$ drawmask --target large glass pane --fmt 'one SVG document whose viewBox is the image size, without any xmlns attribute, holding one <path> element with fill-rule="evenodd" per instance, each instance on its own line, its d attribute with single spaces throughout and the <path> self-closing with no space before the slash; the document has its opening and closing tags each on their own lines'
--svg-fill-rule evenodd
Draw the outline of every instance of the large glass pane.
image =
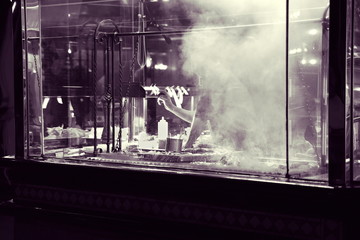
<svg viewBox="0 0 360 240">
<path fill-rule="evenodd" d="M 289 150 L 290 176 L 297 178 L 302 178 L 318 180 L 327 180 L 327 160 L 327 107 L 328 45 L 328 26 L 329 22 L 328 15 L 329 0 L 317 1 L 291 0 L 290 3 L 289 45 Z"/>
<path fill-rule="evenodd" d="M 40 40 L 39 38 L 40 34 L 40 15 L 38 2 L 34 0 L 32 1 L 25 1 L 26 7 L 22 6 L 23 24 L 23 30 L 24 42 L 23 56 L 24 62 L 23 66 L 28 66 L 24 68 L 24 75 L 27 79 L 26 83 L 27 95 L 28 99 L 27 100 L 25 119 L 26 120 L 25 125 L 27 126 L 25 129 L 27 155 L 41 155 L 41 125 L 42 121 L 41 106 L 42 97 L 41 76 Z"/>
<path fill-rule="evenodd" d="M 87 2 L 82 4 L 75 2 L 44 2 L 41 6 L 44 88 L 45 155 L 66 156 L 91 153 L 91 141 L 87 141 L 96 135 L 97 147 L 109 153 L 97 156 L 101 158 L 123 158 L 117 153 L 110 153 L 119 137 L 126 140 L 120 145 L 127 154 L 135 149 L 139 156 L 152 161 L 189 161 L 186 167 L 281 174 L 285 173 L 285 47 L 285 2 L 274 4 L 257 1 L 249 4 L 231 0 L 224 4 L 217 1 L 146 2 Z M 184 152 L 172 154 L 158 151 L 162 141 L 158 140 L 158 123 L 163 117 L 168 125 L 168 137 L 183 138 Z M 151 92 L 156 87 L 163 93 L 167 90 L 172 96 L 173 105 L 167 106 L 172 114 L 157 104 L 157 95 Z M 115 31 L 122 33 L 120 51 L 110 37 L 102 42 L 100 33 L 107 35 Z M 147 97 L 135 94 L 128 97 L 130 86 L 129 81 L 146 88 Z M 163 34 L 140 37 L 126 36 L 127 32 L 140 32 L 145 31 L 163 31 Z M 80 40 L 84 31 L 90 31 L 85 37 L 96 37 L 97 44 L 83 46 Z M 110 93 L 122 85 L 122 99 L 111 99 Z M 90 70 L 96 81 L 95 89 L 96 99 L 90 94 L 93 79 L 86 77 Z M 118 65 L 122 70 L 119 84 L 113 83 L 112 74 L 119 76 Z M 92 55 L 96 56 L 91 65 L 85 65 L 83 60 Z M 184 32 L 171 33 L 185 25 Z M 155 10 L 157 18 L 144 18 L 152 15 Z M 96 111 L 92 111 L 91 105 L 96 105 Z M 118 115 L 119 123 L 112 115 Z M 97 30 L 92 22 L 99 24 Z M 97 10 L 95 14 L 92 10 L 95 6 Z M 122 56 L 120 64 L 118 53 Z M 57 17 L 52 16 L 56 10 Z M 96 121 L 96 129 L 92 128 Z M 187 110 L 193 110 L 182 115 Z"/>
<path fill-rule="evenodd" d="M 51 0 L 40 0 L 36 2 L 37 13 L 27 21 L 38 21 L 39 29 L 35 38 L 41 48 L 37 51 L 39 70 L 28 76 L 28 82 L 32 84 L 39 83 L 41 91 L 37 94 L 39 101 L 34 103 L 44 126 L 39 133 L 39 145 L 43 147 L 43 156 L 56 159 L 73 158 L 94 162 L 107 162 L 137 165 L 237 173 L 249 173 L 258 175 L 285 176 L 287 170 L 286 151 L 286 23 L 286 1 L 271 1 L 163 0 L 79 1 Z M 291 1 L 290 22 L 289 70 L 290 142 L 290 176 L 320 179 L 319 174 L 326 163 L 326 120 L 324 114 L 326 107 L 326 50 L 326 34 L 322 28 L 328 2 Z"/>
</svg>

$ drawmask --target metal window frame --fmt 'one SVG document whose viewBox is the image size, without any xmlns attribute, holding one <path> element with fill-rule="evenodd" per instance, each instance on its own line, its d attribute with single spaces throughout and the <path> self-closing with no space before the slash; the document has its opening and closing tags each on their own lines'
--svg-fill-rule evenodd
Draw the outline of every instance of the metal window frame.
<svg viewBox="0 0 360 240">
<path fill-rule="evenodd" d="M 23 56 L 22 52 L 23 48 L 23 44 L 22 39 L 23 39 L 22 32 L 21 9 L 21 0 L 13 0 L 12 3 L 16 6 L 12 9 L 12 13 L 13 19 L 12 18 L 13 29 L 13 42 L 14 60 L 13 64 L 14 78 L 14 88 L 15 120 L 15 158 L 24 158 L 25 152 L 24 145 L 25 147 L 25 126 L 24 128 L 25 115 L 24 117 L 25 112 L 24 91 L 25 81 L 23 77 Z"/>
<path fill-rule="evenodd" d="M 328 169 L 329 173 L 328 177 L 329 185 L 336 186 L 345 186 L 346 184 L 345 174 L 346 154 L 346 115 L 340 118 L 337 117 L 340 112 L 346 113 L 346 70 L 347 66 L 346 61 L 346 50 L 347 44 L 346 39 L 347 21 L 347 13 L 348 1 L 330 0 L 329 52 L 329 75 L 328 94 L 329 103 L 328 107 L 329 127 L 329 134 L 328 138 L 329 154 L 328 153 L 329 162 Z"/>
<path fill-rule="evenodd" d="M 341 107 L 346 113 L 346 71 L 347 67 L 346 62 L 346 50 L 347 8 L 352 1 L 350 0 L 344 1 L 334 0 L 330 0 L 330 10 L 329 41 L 329 84 L 328 86 L 329 100 L 333 97 L 338 97 L 343 104 Z M 15 119 L 16 131 L 16 158 L 24 158 L 24 145 L 25 141 L 24 130 L 24 109 L 25 109 L 23 96 L 24 90 L 22 55 L 21 9 L 19 7 L 14 9 L 13 16 L 14 66 Z M 329 122 L 328 148 L 329 146 L 328 163 L 328 175 L 329 185 L 334 186 L 346 186 L 346 180 L 345 167 L 346 161 L 346 115 L 335 123 L 342 127 L 334 129 Z M 335 107 L 332 101 L 329 101 L 328 118 L 332 119 L 340 113 L 333 108 Z M 21 0 L 13 0 L 21 7 Z M 287 15 L 289 14 L 287 6 Z M 286 38 L 289 37 L 287 32 Z"/>
</svg>

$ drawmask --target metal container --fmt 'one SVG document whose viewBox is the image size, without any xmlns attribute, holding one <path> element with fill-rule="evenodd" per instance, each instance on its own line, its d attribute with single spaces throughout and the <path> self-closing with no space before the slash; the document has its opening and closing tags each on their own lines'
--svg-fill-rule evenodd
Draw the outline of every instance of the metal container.
<svg viewBox="0 0 360 240">
<path fill-rule="evenodd" d="M 164 140 L 160 139 L 158 143 L 158 149 L 165 150 L 166 148 L 166 146 L 167 140 Z"/>
<path fill-rule="evenodd" d="M 167 138 L 166 147 L 166 151 L 169 152 L 181 152 L 182 150 L 182 144 L 183 140 L 182 139 L 174 138 Z"/>
</svg>

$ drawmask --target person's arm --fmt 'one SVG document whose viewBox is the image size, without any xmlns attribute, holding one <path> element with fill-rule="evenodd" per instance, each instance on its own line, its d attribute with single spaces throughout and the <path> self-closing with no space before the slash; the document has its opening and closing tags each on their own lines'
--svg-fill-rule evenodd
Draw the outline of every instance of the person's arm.
<svg viewBox="0 0 360 240">
<path fill-rule="evenodd" d="M 185 148 L 192 148 L 195 142 L 201 134 L 203 131 L 207 129 L 207 120 L 209 120 L 209 112 L 211 112 L 211 103 L 210 96 L 207 96 L 203 95 L 197 104 L 196 112 L 194 118 L 192 122 L 191 129 L 188 140 L 187 141 L 185 145 Z"/>
<path fill-rule="evenodd" d="M 195 111 L 191 111 L 176 107 L 172 102 L 169 96 L 165 95 L 167 96 L 160 96 L 158 101 L 164 105 L 165 109 L 166 109 L 185 121 L 189 123 L 191 123 L 191 130 L 189 136 L 185 145 L 185 148 L 192 148 L 193 145 L 197 139 L 206 128 L 206 124 L 202 118 L 200 111 L 196 111 L 195 115 Z"/>
<path fill-rule="evenodd" d="M 176 106 L 172 103 L 171 98 L 167 95 L 163 95 L 158 98 L 158 100 L 159 104 L 163 104 L 165 108 L 166 109 L 181 119 L 189 123 L 192 123 L 195 112 L 193 111 L 188 110 L 180 108 Z"/>
<path fill-rule="evenodd" d="M 195 111 L 192 111 L 176 107 L 175 105 L 172 105 L 168 110 L 178 117 L 185 121 L 189 123 L 191 123 L 193 119 Z"/>
<path fill-rule="evenodd" d="M 166 95 L 163 95 L 158 98 L 158 104 L 162 103 L 166 109 L 185 121 L 191 124 L 191 130 L 187 141 L 184 148 L 192 148 L 195 142 L 202 132 L 208 128 L 206 123 L 209 118 L 208 114 L 211 108 L 210 97 L 208 96 L 202 96 L 197 105 L 196 111 L 191 111 L 176 107 L 172 102 L 170 97 L 166 92 Z"/>
<path fill-rule="evenodd" d="M 204 120 L 200 118 L 195 116 L 191 126 L 191 130 L 188 138 L 184 148 L 192 148 L 195 142 L 204 130 L 206 130 L 207 126 L 206 127 L 206 122 L 204 122 Z"/>
</svg>

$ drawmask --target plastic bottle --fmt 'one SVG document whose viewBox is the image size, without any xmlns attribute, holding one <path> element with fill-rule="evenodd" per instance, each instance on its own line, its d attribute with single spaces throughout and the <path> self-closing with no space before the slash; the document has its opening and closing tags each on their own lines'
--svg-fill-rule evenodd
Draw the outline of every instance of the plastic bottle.
<svg viewBox="0 0 360 240">
<path fill-rule="evenodd" d="M 168 124 L 166 120 L 165 120 L 163 116 L 162 118 L 158 123 L 158 139 L 162 140 L 166 140 L 168 136 Z"/>
</svg>

